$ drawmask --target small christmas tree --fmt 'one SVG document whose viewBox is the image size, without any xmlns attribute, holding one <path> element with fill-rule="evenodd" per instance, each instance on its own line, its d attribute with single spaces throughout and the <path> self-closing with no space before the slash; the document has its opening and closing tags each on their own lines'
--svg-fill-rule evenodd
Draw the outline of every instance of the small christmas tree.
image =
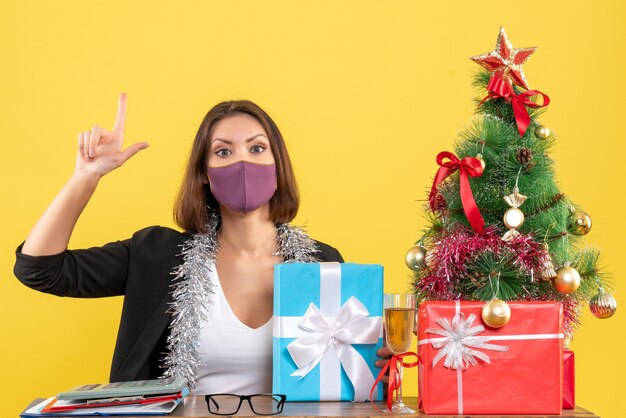
<svg viewBox="0 0 626 418">
<path fill-rule="evenodd" d="M 495 51 L 470 58 L 484 68 L 475 76 L 474 85 L 486 92 L 486 97 L 476 100 L 478 117 L 461 135 L 455 147 L 456 154 L 444 151 L 437 156 L 439 166 L 428 201 L 429 224 L 420 240 L 406 254 L 407 265 L 413 270 L 412 278 L 418 301 L 431 300 L 483 300 L 488 302 L 483 310 L 483 317 L 488 325 L 496 327 L 506 324 L 508 307 L 504 301 L 519 300 L 535 301 L 540 300 L 561 301 L 564 307 L 564 329 L 567 337 L 571 337 L 579 321 L 582 306 L 588 302 L 595 316 L 602 318 L 611 316 L 616 308 L 615 299 L 603 290 L 608 288 L 605 274 L 598 269 L 599 252 L 593 248 L 580 248 L 580 238 L 591 230 L 591 218 L 560 190 L 555 180 L 554 163 L 548 154 L 556 138 L 548 128 L 537 123 L 537 118 L 549 103 L 548 95 L 529 88 L 521 65 L 534 53 L 535 48 L 514 48 L 501 27 Z"/>
</svg>

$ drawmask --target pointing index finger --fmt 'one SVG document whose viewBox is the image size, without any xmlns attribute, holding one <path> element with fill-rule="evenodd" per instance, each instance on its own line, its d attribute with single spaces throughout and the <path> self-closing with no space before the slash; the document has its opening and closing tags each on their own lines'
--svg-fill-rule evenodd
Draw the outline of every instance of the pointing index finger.
<svg viewBox="0 0 626 418">
<path fill-rule="evenodd" d="M 122 92 L 119 97 L 117 113 L 113 129 L 113 133 L 123 133 L 125 125 L 126 111 L 126 93 Z"/>
</svg>

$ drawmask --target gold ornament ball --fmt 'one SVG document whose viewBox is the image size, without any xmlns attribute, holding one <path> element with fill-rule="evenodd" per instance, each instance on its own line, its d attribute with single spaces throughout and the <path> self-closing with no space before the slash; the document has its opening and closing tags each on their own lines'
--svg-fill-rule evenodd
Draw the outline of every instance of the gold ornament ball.
<svg viewBox="0 0 626 418">
<path fill-rule="evenodd" d="M 483 173 L 486 167 L 486 164 L 482 155 L 483 154 L 478 154 L 476 157 L 476 159 L 478 159 L 481 165 L 483 171 Z"/>
<path fill-rule="evenodd" d="M 611 317 L 616 311 L 617 306 L 617 302 L 612 295 L 605 293 L 601 288 L 598 294 L 591 298 L 589 305 L 591 311 L 593 315 L 600 319 L 606 319 Z"/>
<path fill-rule="evenodd" d="M 410 269 L 414 270 L 418 270 L 426 256 L 427 252 L 426 252 L 425 248 L 419 245 L 415 245 L 408 250 L 405 256 L 405 260 L 406 264 Z"/>
<path fill-rule="evenodd" d="M 511 313 L 509 305 L 505 302 L 498 299 L 494 299 L 482 307 L 482 318 L 485 323 L 490 327 L 495 328 L 499 328 L 504 326 L 508 323 L 510 319 Z"/>
<path fill-rule="evenodd" d="M 534 133 L 536 137 L 543 140 L 547 139 L 550 136 L 551 132 L 549 128 L 545 126 L 541 125 L 538 125 L 535 129 Z"/>
<path fill-rule="evenodd" d="M 578 235 L 585 235 L 590 232 L 592 225 L 592 221 L 589 215 L 585 212 L 580 210 L 576 210 L 571 214 L 570 219 L 570 230 L 573 234 Z"/>
<path fill-rule="evenodd" d="M 516 208 L 509 208 L 505 213 L 503 217 L 503 221 L 507 228 L 512 229 L 516 229 L 523 225 L 525 218 L 523 213 L 520 209 Z"/>
<path fill-rule="evenodd" d="M 568 294 L 573 292 L 577 290 L 580 284 L 581 279 L 580 275 L 576 269 L 572 267 L 568 266 L 563 266 L 557 270 L 557 276 L 554 278 L 552 280 L 553 287 L 559 292 L 564 294 Z"/>
</svg>

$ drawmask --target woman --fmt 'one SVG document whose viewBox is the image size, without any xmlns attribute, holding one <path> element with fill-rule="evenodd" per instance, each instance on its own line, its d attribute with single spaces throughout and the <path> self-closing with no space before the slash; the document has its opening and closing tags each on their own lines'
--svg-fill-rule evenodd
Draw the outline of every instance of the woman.
<svg viewBox="0 0 626 418">
<path fill-rule="evenodd" d="M 113 130 L 109 132 L 99 126 L 79 134 L 75 172 L 16 251 L 15 275 L 26 285 L 37 290 L 61 296 L 84 297 L 124 296 L 123 310 L 110 373 L 110 381 L 144 380 L 163 376 L 186 377 L 197 393 L 229 392 L 245 394 L 271 392 L 273 265 L 280 262 L 344 261 L 335 248 L 309 238 L 303 231 L 287 224 L 295 217 L 299 203 L 297 187 L 283 139 L 275 123 L 261 108 L 249 101 L 232 101 L 219 103 L 207 113 L 195 137 L 185 176 L 175 208 L 175 220 L 184 232 L 160 226 L 151 226 L 136 232 L 128 239 L 86 249 L 68 250 L 67 246 L 74 226 L 102 177 L 123 164 L 149 144 L 137 142 L 122 151 L 127 97 L 121 93 Z"/>
</svg>

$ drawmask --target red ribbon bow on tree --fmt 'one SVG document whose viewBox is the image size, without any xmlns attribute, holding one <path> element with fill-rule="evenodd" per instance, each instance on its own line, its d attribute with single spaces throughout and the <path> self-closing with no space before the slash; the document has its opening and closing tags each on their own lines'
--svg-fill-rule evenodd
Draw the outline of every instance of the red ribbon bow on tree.
<svg viewBox="0 0 626 418">
<path fill-rule="evenodd" d="M 528 90 L 518 95 L 514 91 L 510 81 L 508 81 L 494 73 L 487 86 L 489 94 L 481 101 L 479 105 L 492 98 L 502 98 L 511 103 L 520 136 L 523 136 L 531 122 L 527 107 L 537 108 L 549 105 L 550 101 L 549 97 L 545 94 L 536 90 Z M 539 104 L 531 100 L 530 97 L 538 95 L 542 96 L 543 104 Z"/>
<path fill-rule="evenodd" d="M 370 392 L 370 402 L 373 402 L 373 394 L 379 382 L 381 382 L 387 370 L 389 370 L 389 378 L 386 403 L 389 411 L 391 412 L 394 395 L 401 386 L 401 380 L 400 373 L 398 369 L 398 362 L 405 368 L 410 368 L 418 366 L 417 355 L 415 352 L 407 352 L 392 356 L 381 370 L 378 375 Z M 411 356 L 416 358 L 415 362 L 408 363 L 403 358 Z"/>
<path fill-rule="evenodd" d="M 469 176 L 474 177 L 478 177 L 482 175 L 483 171 L 480 161 L 476 158 L 466 157 L 460 160 L 451 152 L 444 151 L 437 154 L 437 163 L 440 167 L 437 172 L 430 192 L 429 199 L 431 210 L 435 210 L 437 191 L 437 186 L 457 170 L 459 170 L 460 180 L 460 195 L 464 211 L 469 222 L 474 231 L 479 233 L 483 232 L 484 226 L 484 221 L 477 206 L 473 196 L 469 181 Z M 450 161 L 443 162 L 446 157 Z"/>
</svg>

